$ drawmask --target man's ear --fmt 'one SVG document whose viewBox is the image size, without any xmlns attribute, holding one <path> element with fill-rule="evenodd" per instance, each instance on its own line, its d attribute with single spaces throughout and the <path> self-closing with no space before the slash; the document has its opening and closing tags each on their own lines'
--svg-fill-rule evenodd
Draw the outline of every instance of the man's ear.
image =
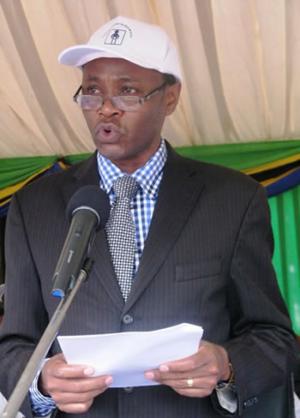
<svg viewBox="0 0 300 418">
<path fill-rule="evenodd" d="M 165 95 L 166 111 L 166 115 L 169 115 L 174 112 L 175 109 L 177 105 L 179 99 L 181 88 L 181 83 L 177 82 L 177 83 L 171 85 L 167 85 L 166 88 Z"/>
</svg>

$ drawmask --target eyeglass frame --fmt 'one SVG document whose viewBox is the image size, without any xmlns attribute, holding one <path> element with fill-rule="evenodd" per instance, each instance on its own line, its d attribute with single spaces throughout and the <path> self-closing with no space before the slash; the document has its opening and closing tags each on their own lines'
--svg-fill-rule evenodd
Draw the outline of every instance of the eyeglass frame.
<svg viewBox="0 0 300 418">
<path fill-rule="evenodd" d="M 79 86 L 79 87 L 73 96 L 73 101 L 75 102 L 83 109 L 78 102 L 78 100 L 77 102 L 78 97 L 87 96 L 94 97 L 98 97 L 103 99 L 102 103 L 98 108 L 92 109 L 84 109 L 85 110 L 99 110 L 103 105 L 105 100 L 108 98 L 111 100 L 115 99 L 113 98 L 131 97 L 135 97 L 139 100 L 135 103 L 140 107 L 154 95 L 166 87 L 169 83 L 166 79 L 161 85 L 150 91 L 150 92 L 143 96 L 134 96 L 136 95 L 129 96 L 123 95 L 125 96 L 107 96 L 107 97 L 100 95 L 91 95 L 79 94 L 82 89 L 82 85 Z M 128 111 L 136 111 L 137 109 L 127 110 L 120 108 L 112 101 L 113 105 L 119 109 L 119 110 Z"/>
</svg>

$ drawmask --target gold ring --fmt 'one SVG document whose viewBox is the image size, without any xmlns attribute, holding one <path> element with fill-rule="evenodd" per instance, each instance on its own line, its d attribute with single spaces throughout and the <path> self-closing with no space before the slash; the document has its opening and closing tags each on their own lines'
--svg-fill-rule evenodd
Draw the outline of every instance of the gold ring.
<svg viewBox="0 0 300 418">
<path fill-rule="evenodd" d="M 194 380 L 195 379 L 190 378 L 188 380 L 187 378 L 186 384 L 187 382 L 187 386 L 191 388 L 192 386 L 193 388 Z"/>
</svg>

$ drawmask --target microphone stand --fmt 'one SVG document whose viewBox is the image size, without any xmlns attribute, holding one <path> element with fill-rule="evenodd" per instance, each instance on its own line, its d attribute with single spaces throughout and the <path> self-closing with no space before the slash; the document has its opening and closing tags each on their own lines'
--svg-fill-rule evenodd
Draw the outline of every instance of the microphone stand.
<svg viewBox="0 0 300 418">
<path fill-rule="evenodd" d="M 39 369 L 41 362 L 47 354 L 49 349 L 56 337 L 60 326 L 75 296 L 81 285 L 87 278 L 91 270 L 93 264 L 93 260 L 87 259 L 84 264 L 78 275 L 77 280 L 70 283 L 68 291 L 61 300 L 54 313 L 50 321 L 24 370 L 1 415 L 1 418 L 15 418 L 23 401 L 24 400 L 33 381 Z"/>
</svg>

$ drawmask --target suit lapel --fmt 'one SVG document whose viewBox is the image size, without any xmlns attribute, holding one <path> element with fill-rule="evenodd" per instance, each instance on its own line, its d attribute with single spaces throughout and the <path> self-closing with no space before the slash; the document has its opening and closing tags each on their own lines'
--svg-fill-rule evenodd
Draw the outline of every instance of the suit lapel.
<svg viewBox="0 0 300 418">
<path fill-rule="evenodd" d="M 94 267 L 94 271 L 101 282 L 107 293 L 109 295 L 113 302 L 120 311 L 123 309 L 124 304 L 124 300 L 121 293 L 114 270 L 108 246 L 106 235 L 104 229 L 103 229 L 96 234 L 94 245 L 91 252 L 91 257 L 95 262 Z"/>
<path fill-rule="evenodd" d="M 74 193 L 82 187 L 89 185 L 99 185 L 99 175 L 97 169 L 96 156 L 95 152 L 91 157 L 81 163 L 80 165 L 71 167 L 69 170 L 74 170 L 72 174 L 69 179 L 69 181 L 62 184 L 62 191 L 64 200 L 66 206 Z"/>
<path fill-rule="evenodd" d="M 130 294 L 124 309 L 129 309 L 134 303 L 154 277 L 158 271 L 178 237 L 197 201 L 203 188 L 203 181 L 199 167 L 199 163 L 195 163 L 180 157 L 171 150 L 169 150 L 169 155 L 161 185 L 158 199 L 147 238 L 137 274 Z"/>
<path fill-rule="evenodd" d="M 100 280 L 107 293 L 118 308 L 120 310 L 122 310 L 124 303 L 115 275 L 108 247 L 106 236 L 104 230 L 102 229 L 95 234 L 94 241 L 91 246 L 91 251 L 90 256 L 92 260 L 94 260 L 93 272 L 97 275 L 97 280 Z M 97 170 L 96 153 L 94 155 L 77 167 L 69 183 L 64 185 L 63 194 L 66 206 L 67 205 L 72 195 L 79 189 L 87 185 L 99 185 L 99 175 Z"/>
</svg>

